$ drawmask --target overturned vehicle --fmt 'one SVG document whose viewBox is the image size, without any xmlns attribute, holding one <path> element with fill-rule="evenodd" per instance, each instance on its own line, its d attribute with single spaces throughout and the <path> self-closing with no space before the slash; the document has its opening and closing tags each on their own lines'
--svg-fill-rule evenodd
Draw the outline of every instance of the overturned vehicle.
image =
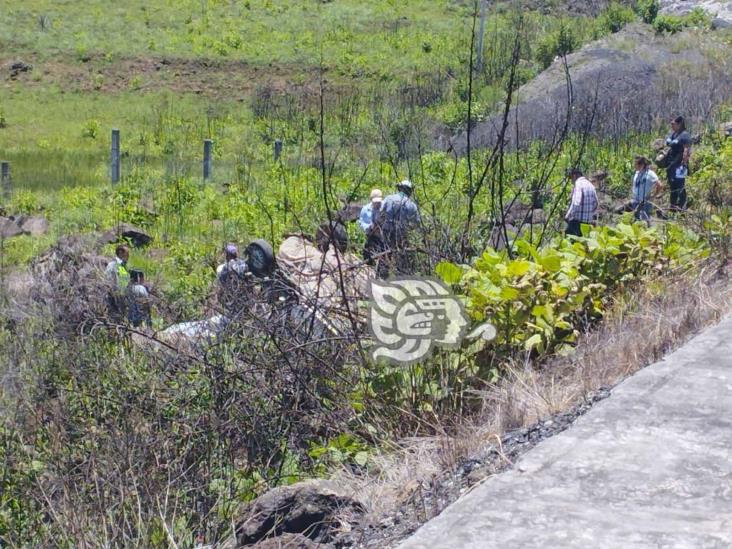
<svg viewBox="0 0 732 549">
<path fill-rule="evenodd" d="M 315 243 L 305 235 L 288 235 L 281 244 L 276 254 L 268 242 L 260 239 L 250 242 L 244 253 L 244 259 L 231 260 L 219 268 L 216 314 L 204 320 L 176 324 L 157 334 L 160 340 L 173 346 L 210 344 L 227 331 L 267 334 L 299 342 L 352 339 L 362 333 L 366 325 L 364 301 L 368 297 L 369 283 L 375 276 L 374 269 L 356 256 L 347 252 L 347 237 L 336 227 L 331 231 L 320 227 Z"/>
</svg>

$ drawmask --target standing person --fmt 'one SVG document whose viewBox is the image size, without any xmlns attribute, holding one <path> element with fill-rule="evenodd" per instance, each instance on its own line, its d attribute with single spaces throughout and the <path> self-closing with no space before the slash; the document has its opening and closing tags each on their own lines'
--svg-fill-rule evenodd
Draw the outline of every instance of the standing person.
<svg viewBox="0 0 732 549">
<path fill-rule="evenodd" d="M 566 235 L 582 236 L 581 229 L 581 224 L 594 224 L 595 216 L 598 205 L 598 201 L 596 191 L 594 186 L 588 179 L 584 177 L 581 169 L 575 167 L 567 170 L 567 176 L 573 183 L 569 207 L 565 217 L 567 224 L 565 232 Z"/>
<path fill-rule="evenodd" d="M 149 290 L 145 281 L 143 272 L 138 270 L 130 270 L 130 283 L 127 288 L 127 292 L 128 322 L 135 327 L 139 327 L 144 324 L 148 327 L 152 326 L 151 317 L 151 308 L 150 303 Z"/>
<path fill-rule="evenodd" d="M 385 246 L 380 216 L 381 212 L 381 206 L 383 201 L 379 199 L 378 201 L 373 203 L 372 210 L 372 222 L 366 233 L 366 238 L 362 254 L 364 259 L 368 264 L 373 265 L 375 257 L 377 260 L 380 254 L 385 251 Z"/>
<path fill-rule="evenodd" d="M 650 161 L 646 158 L 642 156 L 635 156 L 634 161 L 635 172 L 632 181 L 632 197 L 630 205 L 636 219 L 650 223 L 653 205 L 650 200 L 660 189 L 660 181 L 656 173 L 650 169 Z"/>
<path fill-rule="evenodd" d="M 358 221 L 359 228 L 366 234 L 368 235 L 374 223 L 374 210 L 378 210 L 383 200 L 383 196 L 380 189 L 375 188 L 371 190 L 369 203 L 363 206 L 360 213 Z"/>
<path fill-rule="evenodd" d="M 115 250 L 115 258 L 106 265 L 105 274 L 112 286 L 109 290 L 107 297 L 107 308 L 110 319 L 119 323 L 123 322 L 125 318 L 125 313 L 127 306 L 126 291 L 130 281 L 130 274 L 127 267 L 127 263 L 129 258 L 129 248 L 124 245 L 118 245 Z"/>
<path fill-rule="evenodd" d="M 408 230 L 418 224 L 420 220 L 419 210 L 416 204 L 412 199 L 413 186 L 410 180 L 404 180 L 396 185 L 397 192 L 386 197 L 382 203 L 379 215 L 381 227 L 386 240 L 389 245 L 398 243 L 404 239 Z"/>
<path fill-rule="evenodd" d="M 129 248 L 125 245 L 118 245 L 115 250 L 115 258 L 106 265 L 105 273 L 110 281 L 112 281 L 116 288 L 122 291 L 126 289 L 130 279 L 130 275 L 127 267 L 127 263 L 129 259 Z"/>
<path fill-rule="evenodd" d="M 670 209 L 677 211 L 686 209 L 687 197 L 685 186 L 685 182 L 688 171 L 688 163 L 691 152 L 691 137 L 686 128 L 685 118 L 679 116 L 671 121 L 671 128 L 672 132 L 666 137 L 666 145 L 670 147 L 667 157 L 666 175 L 670 190 Z"/>
<path fill-rule="evenodd" d="M 409 257 L 406 253 L 406 245 L 409 231 L 421 221 L 418 207 L 411 197 L 413 190 L 413 186 L 410 180 L 404 180 L 397 184 L 397 192 L 386 197 L 381 206 L 378 224 L 382 232 L 385 249 L 395 254 L 390 260 L 396 263 L 397 271 L 406 272 L 410 271 Z M 382 269 L 382 274 L 386 272 Z"/>
</svg>

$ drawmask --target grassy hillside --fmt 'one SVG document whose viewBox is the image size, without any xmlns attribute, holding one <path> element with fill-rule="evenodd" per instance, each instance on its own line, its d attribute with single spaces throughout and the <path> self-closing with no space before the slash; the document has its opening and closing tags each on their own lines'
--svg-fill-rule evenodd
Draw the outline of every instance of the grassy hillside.
<svg viewBox="0 0 732 549">
<path fill-rule="evenodd" d="M 106 2 L 9 2 L 0 15 L 0 119 L 0 152 L 13 163 L 16 185 L 23 188 L 102 183 L 109 128 L 120 127 L 126 152 L 162 163 L 163 151 L 194 160 L 204 136 L 215 140 L 217 157 L 229 163 L 216 171 L 223 178 L 234 178 L 236 157 L 266 156 L 276 137 L 298 146 L 298 162 L 310 154 L 320 86 L 324 85 L 329 128 L 346 120 L 352 140 L 338 167 L 362 157 L 393 156 L 391 149 L 417 148 L 404 142 L 419 135 L 426 145 L 436 122 L 457 129 L 467 118 L 467 72 L 473 11 L 461 3 L 422 1 L 399 3 L 382 1 L 196 2 L 127 2 L 113 6 Z M 562 28 L 571 29 L 574 46 L 608 32 L 606 22 L 580 17 L 574 19 L 525 11 L 518 30 L 517 13 L 502 6 L 490 10 L 486 29 L 484 66 L 474 87 L 474 117 L 491 111 L 504 94 L 504 80 L 513 39 L 518 31 L 523 38 L 520 81 L 528 80 L 541 69 L 541 46 Z M 20 60 L 33 66 L 26 72 L 11 73 L 10 65 Z M 330 144 L 341 145 L 344 139 L 329 136 Z"/>
<path fill-rule="evenodd" d="M 651 122 L 631 126 L 631 131 L 591 135 L 581 129 L 547 140 L 522 141 L 522 147 L 472 150 L 470 156 L 435 150 L 438 139 L 478 123 L 485 134 L 494 135 L 504 99 L 545 70 L 566 92 L 566 73 L 556 59 L 633 21 L 656 41 L 649 25 L 616 1 L 569 2 L 582 10 L 554 11 L 557 2 L 489 3 L 481 68 L 470 53 L 475 16 L 471 3 L 453 0 L 6 0 L 0 9 L 0 159 L 11 161 L 11 195 L 0 202 L 0 215 L 43 215 L 51 223 L 47 235 L 0 239 L 0 461 L 5 469 L 0 493 L 0 546 L 194 547 L 199 535 L 206 543 L 227 540 L 240 517 L 240 506 L 273 487 L 347 468 L 350 474 L 376 486 L 393 479 L 378 456 L 403 437 L 428 436 L 462 425 L 465 417 L 494 405 L 493 391 L 515 364 L 521 371 L 559 354 L 571 355 L 582 334 L 611 314 L 638 286 L 652 294 L 664 293 L 664 280 L 695 281 L 703 265 L 723 271 L 729 252 L 729 170 L 732 142 L 711 131 L 695 151 L 689 188 L 695 209 L 652 227 L 632 223 L 628 215 L 615 226 L 600 227 L 582 240 L 562 239 L 569 186 L 563 169 L 580 163 L 588 172 L 606 171 L 602 210 L 628 197 L 633 154 L 650 153 L 649 142 L 665 129 Z M 355 323 L 336 338 L 293 329 L 289 303 L 271 303 L 256 289 L 212 345 L 179 349 L 156 341 L 160 328 L 223 311 L 214 282 L 223 243 L 265 238 L 276 245 L 289 232 L 310 233 L 345 202 L 364 202 L 372 186 L 391 192 L 395 182 L 408 176 L 415 184 L 415 197 L 422 211 L 423 224 L 411 242 L 419 274 L 440 274 L 464 303 L 473 323 L 490 320 L 500 329 L 494 344 L 479 342 L 408 367 L 390 367 L 364 358 L 365 328 Z M 152 329 L 133 330 L 110 315 L 107 289 L 91 265 L 105 265 L 115 244 L 100 244 L 99 233 L 126 221 L 152 236 L 152 244 L 131 250 L 130 266 L 145 270 L 154 306 Z M 110 129 L 120 128 L 122 143 L 122 181 L 111 186 L 108 169 Z M 201 159 L 204 139 L 213 139 L 213 177 L 203 182 Z M 527 224 L 506 220 L 515 211 L 536 213 L 541 222 Z M 347 227 L 357 254 L 365 236 L 352 225 Z M 511 239 L 509 250 L 495 251 L 493 236 Z M 283 140 L 282 158 L 273 159 L 273 142 Z M 619 218 L 605 213 L 601 224 L 615 225 Z"/>
</svg>

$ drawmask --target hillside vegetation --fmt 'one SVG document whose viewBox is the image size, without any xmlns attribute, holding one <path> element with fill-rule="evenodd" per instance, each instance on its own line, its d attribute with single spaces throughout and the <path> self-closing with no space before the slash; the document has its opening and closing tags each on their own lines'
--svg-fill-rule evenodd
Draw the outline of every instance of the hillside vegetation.
<svg viewBox="0 0 732 549">
<path fill-rule="evenodd" d="M 582 356 L 583 338 L 629 310 L 640 289 L 650 301 L 689 287 L 723 287 L 730 267 L 732 142 L 718 127 L 731 118 L 730 32 L 710 29 L 710 17 L 699 11 L 683 16 L 658 15 L 656 2 L 490 2 L 485 14 L 483 50 L 477 51 L 481 9 L 471 1 L 183 0 L 57 2 L 49 0 L 9 0 L 0 12 L 0 160 L 10 161 L 12 184 L 0 203 L 1 229 L 29 216 L 47 220 L 49 229 L 0 239 L 0 464 L 0 545 L 11 547 L 194 547 L 198 543 L 255 543 L 246 526 L 248 504 L 269 490 L 317 477 L 350 477 L 352 487 L 397 483 L 389 465 L 408 439 L 452 436 L 496 404 L 496 393 L 514 393 L 515 369 L 546 372 L 548 362 Z M 316 313 L 294 319 L 286 299 L 270 301 L 255 291 L 233 315 L 218 291 L 215 273 L 224 243 L 267 239 L 276 248 L 289 233 L 314 235 L 319 224 L 366 200 L 374 186 L 388 193 L 405 177 L 413 181 L 423 221 L 409 242 L 415 274 L 442 278 L 465 306 L 472 328 L 488 320 L 496 327 L 496 339 L 471 341 L 404 368 L 367 359 L 370 338 L 360 318 L 367 303 L 351 299 L 348 325 L 335 334 L 316 330 Z M 688 212 L 666 213 L 667 193 L 657 201 L 662 215 L 649 225 L 613 211 L 629 197 L 634 154 L 654 155 L 650 141 L 666 133 L 669 116 L 686 113 L 697 142 L 690 166 Z M 130 223 L 151 241 L 132 247 L 129 266 L 145 272 L 152 296 L 152 326 L 134 328 L 112 313 L 102 270 L 119 242 L 115 230 Z M 310 531 L 312 537 L 339 547 L 367 545 L 369 528 L 415 495 L 410 483 L 385 489 L 406 494 L 382 504 L 364 488 L 352 526 Z M 600 223 L 575 239 L 563 235 L 569 187 L 564 170 L 574 165 L 599 176 Z M 224 327 L 204 345 L 176 345 L 161 335 L 172 324 L 228 314 Z M 492 429 L 496 440 L 506 430 L 562 410 L 545 402 Z M 121 181 L 110 184 L 109 161 L 111 128 L 121 130 Z M 204 181 L 202 173 L 203 140 L 213 142 L 212 175 Z M 365 235 L 348 223 L 351 251 L 358 253 Z M 599 388 L 587 382 L 564 406 Z M 648 344 L 655 350 L 676 344 L 666 340 Z M 672 335 L 684 337 L 682 321 Z"/>
</svg>

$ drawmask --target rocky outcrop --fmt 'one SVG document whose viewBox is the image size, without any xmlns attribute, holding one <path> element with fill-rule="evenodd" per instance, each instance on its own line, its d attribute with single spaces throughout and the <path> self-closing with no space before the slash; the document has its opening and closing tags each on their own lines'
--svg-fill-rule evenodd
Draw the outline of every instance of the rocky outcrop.
<svg viewBox="0 0 732 549">
<path fill-rule="evenodd" d="M 24 232 L 33 236 L 39 236 L 44 235 L 48 232 L 49 224 L 45 218 L 36 216 L 21 216 L 16 219 L 16 222 Z"/>
<path fill-rule="evenodd" d="M 284 535 L 295 536 L 306 544 L 297 547 L 319 547 L 313 543 L 327 543 L 333 539 L 338 528 L 345 520 L 360 516 L 365 510 L 362 503 L 330 481 L 320 480 L 311 480 L 288 486 L 278 487 L 257 498 L 245 511 L 245 518 L 241 520 L 236 530 L 237 546 L 251 546 L 270 538 L 274 538 L 274 542 L 281 542 Z M 280 545 L 267 545 L 273 547 Z"/>
<path fill-rule="evenodd" d="M 729 25 L 732 26 L 732 1 L 726 0 L 722 1 L 718 0 L 660 0 L 660 14 L 685 15 L 696 8 L 700 8 L 712 17 L 717 26 L 721 27 Z"/>
<path fill-rule="evenodd" d="M 17 216 L 12 215 L 7 217 L 0 217 L 0 237 L 5 238 L 11 238 L 23 235 L 40 236 L 48 233 L 48 222 L 45 217 L 31 217 L 23 215 Z"/>
<path fill-rule="evenodd" d="M 127 223 L 120 223 L 115 227 L 108 230 L 103 233 L 99 240 L 100 244 L 108 244 L 124 240 L 129 241 L 134 247 L 142 247 L 147 245 L 153 240 L 152 236 L 146 233 L 142 229 Z"/>
<path fill-rule="evenodd" d="M 534 139 L 553 140 L 560 133 L 570 112 L 569 130 L 586 131 L 600 137 L 619 138 L 631 131 L 649 131 L 676 114 L 684 114 L 694 127 L 695 121 L 707 121 L 716 106 L 732 97 L 732 64 L 727 57 L 716 55 L 728 48 L 722 36 L 712 32 L 703 34 L 693 31 L 685 31 L 672 36 L 657 35 L 652 27 L 638 23 L 628 26 L 622 31 L 588 45 L 567 57 L 571 81 L 569 88 L 562 61 L 557 61 L 533 80 L 521 87 L 514 99 L 517 104 L 511 110 L 506 138 L 510 146 L 522 146 Z M 499 114 L 475 125 L 471 132 L 471 145 L 475 148 L 491 147 L 495 143 L 503 119 Z M 441 144 L 439 138 L 436 146 L 464 154 L 468 146 L 465 131 Z M 572 98 L 570 111 L 568 88 Z"/>
<path fill-rule="evenodd" d="M 27 234 L 15 221 L 13 218 L 4 217 L 0 217 L 0 238 L 6 239 Z"/>
<path fill-rule="evenodd" d="M 48 222 L 44 217 L 24 216 L 10 216 L 6 217 L 0 217 L 0 238 L 10 238 L 23 235 L 40 236 L 47 233 L 49 226 Z"/>
</svg>

